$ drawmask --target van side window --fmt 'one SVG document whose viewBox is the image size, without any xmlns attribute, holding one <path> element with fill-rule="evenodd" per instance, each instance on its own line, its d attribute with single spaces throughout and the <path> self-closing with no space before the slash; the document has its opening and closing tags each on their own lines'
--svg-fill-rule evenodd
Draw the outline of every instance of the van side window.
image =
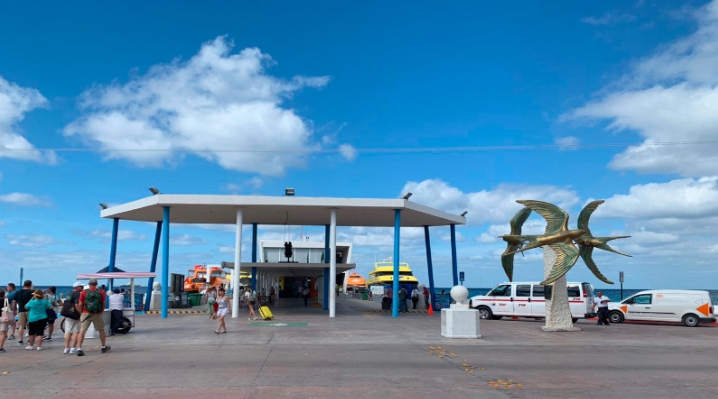
<svg viewBox="0 0 718 399">
<path fill-rule="evenodd" d="M 517 285 L 516 290 L 516 296 L 519 297 L 529 297 L 531 293 L 531 286 L 529 285 Z"/>
<path fill-rule="evenodd" d="M 537 297 L 544 298 L 545 294 L 544 286 L 542 285 L 534 285 L 533 288 L 533 297 Z"/>
<path fill-rule="evenodd" d="M 639 295 L 633 298 L 633 302 L 634 304 L 643 305 L 648 305 L 652 303 L 652 294 L 646 294 L 644 295 Z"/>
<path fill-rule="evenodd" d="M 508 285 L 502 285 L 498 286 L 491 291 L 487 296 L 510 296 L 511 294 L 511 285 L 506 284 Z"/>
<path fill-rule="evenodd" d="M 580 297 L 580 290 L 578 286 L 569 286 L 568 288 L 567 286 L 568 296 L 569 298 L 578 297 Z"/>
</svg>

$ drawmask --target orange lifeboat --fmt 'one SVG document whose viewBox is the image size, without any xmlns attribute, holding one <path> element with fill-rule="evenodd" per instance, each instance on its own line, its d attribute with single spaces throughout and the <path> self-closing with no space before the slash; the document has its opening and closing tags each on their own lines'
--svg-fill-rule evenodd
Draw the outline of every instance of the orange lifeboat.
<svg viewBox="0 0 718 399">
<path fill-rule="evenodd" d="M 366 280 L 357 273 L 355 272 L 350 274 L 347 278 L 347 288 L 351 287 L 358 288 L 365 288 L 366 286 Z"/>
</svg>

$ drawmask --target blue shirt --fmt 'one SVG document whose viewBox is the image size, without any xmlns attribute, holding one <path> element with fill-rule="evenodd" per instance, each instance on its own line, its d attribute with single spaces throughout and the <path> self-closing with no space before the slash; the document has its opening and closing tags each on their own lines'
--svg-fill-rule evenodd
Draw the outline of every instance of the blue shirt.
<svg viewBox="0 0 718 399">
<path fill-rule="evenodd" d="M 45 299 L 32 299 L 24 306 L 28 311 L 28 322 L 33 322 L 44 319 L 48 318 L 46 310 L 52 307 L 51 302 Z"/>
<path fill-rule="evenodd" d="M 10 293 L 7 293 L 6 298 L 11 302 L 15 299 L 15 295 L 17 291 L 14 291 Z"/>
</svg>

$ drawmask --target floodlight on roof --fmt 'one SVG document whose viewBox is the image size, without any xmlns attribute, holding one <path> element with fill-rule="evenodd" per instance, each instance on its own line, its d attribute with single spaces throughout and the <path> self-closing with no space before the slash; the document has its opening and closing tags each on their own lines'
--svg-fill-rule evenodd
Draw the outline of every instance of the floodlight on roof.
<svg viewBox="0 0 718 399">
<path fill-rule="evenodd" d="M 293 188 L 286 188 L 285 191 L 285 196 L 294 196 L 295 194 L 295 189 Z"/>
<path fill-rule="evenodd" d="M 156 195 L 160 194 L 160 190 L 153 186 L 152 186 L 148 188 L 150 192 L 154 195 Z"/>
<path fill-rule="evenodd" d="M 465 217 L 468 212 L 469 211 L 465 211 L 460 215 L 463 217 Z"/>
<path fill-rule="evenodd" d="M 108 205 L 106 203 L 102 202 L 100 202 L 99 205 L 103 210 L 108 208 Z"/>
<path fill-rule="evenodd" d="M 413 194 L 410 192 L 407 193 L 407 194 L 403 196 L 403 199 L 408 200 Z"/>
</svg>

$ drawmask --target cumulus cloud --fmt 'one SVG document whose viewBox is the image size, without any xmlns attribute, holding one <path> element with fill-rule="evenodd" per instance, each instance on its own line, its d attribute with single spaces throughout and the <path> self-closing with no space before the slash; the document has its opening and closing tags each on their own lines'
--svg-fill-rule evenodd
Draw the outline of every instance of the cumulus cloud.
<svg viewBox="0 0 718 399">
<path fill-rule="evenodd" d="M 306 157 L 312 152 L 322 148 L 322 143 L 314 139 L 311 122 L 303 119 L 294 110 L 282 107 L 283 102 L 304 88 L 320 88 L 328 84 L 329 78 L 325 76 L 316 77 L 296 76 L 288 80 L 279 79 L 268 74 L 266 69 L 274 63 L 271 57 L 256 48 L 247 48 L 232 54 L 233 44 L 224 37 L 219 37 L 203 45 L 198 53 L 185 62 L 176 60 L 170 64 L 153 66 L 146 74 L 133 78 L 125 84 L 97 85 L 83 94 L 81 105 L 86 114 L 64 128 L 64 135 L 78 138 L 87 144 L 105 151 L 108 159 L 124 159 L 141 166 L 154 167 L 178 161 L 180 154 L 192 154 L 218 164 L 227 169 L 264 175 L 281 175 L 289 168 L 304 166 Z M 122 151 L 135 148 L 140 151 Z"/>
<path fill-rule="evenodd" d="M 633 15 L 625 13 L 620 13 L 608 12 L 599 17 L 593 16 L 582 18 L 582 22 L 592 25 L 597 26 L 604 26 L 618 24 L 616 23 L 631 22 L 637 18 Z"/>
<path fill-rule="evenodd" d="M 120 241 L 142 241 L 147 239 L 147 235 L 138 234 L 132 230 L 118 229 L 117 240 Z M 97 229 L 92 231 L 87 234 L 91 237 L 100 238 L 107 242 L 111 240 L 111 230 Z"/>
<path fill-rule="evenodd" d="M 351 145 L 347 144 L 343 144 L 339 146 L 339 151 L 342 156 L 348 161 L 352 161 L 355 160 L 358 154 L 356 148 Z"/>
<path fill-rule="evenodd" d="M 56 244 L 57 242 L 53 237 L 45 235 L 38 234 L 36 235 L 6 235 L 6 237 L 9 241 L 9 245 L 13 246 L 28 247 L 45 247 L 49 245 Z"/>
<path fill-rule="evenodd" d="M 202 237 L 194 236 L 186 234 L 181 234 L 177 235 L 173 235 L 170 239 L 170 245 L 179 246 L 192 246 L 203 245 L 207 243 L 207 239 Z"/>
<path fill-rule="evenodd" d="M 713 1 L 694 14 L 698 24 L 697 30 L 690 35 L 661 48 L 652 55 L 637 62 L 631 71 L 614 84 L 604 89 L 601 96 L 566 115 L 561 119 L 591 119 L 608 121 L 608 128 L 615 131 L 631 130 L 645 138 L 642 144 L 630 147 L 614 157 L 609 167 L 620 170 L 633 170 L 644 173 L 674 173 L 689 177 L 718 174 L 718 152 L 716 148 L 716 133 L 718 126 L 718 45 L 718 1 Z"/>
<path fill-rule="evenodd" d="M 0 195 L 0 202 L 14 205 L 19 206 L 49 206 L 49 201 L 45 199 L 38 197 L 28 193 L 24 193 L 14 192 Z"/>
<path fill-rule="evenodd" d="M 559 146 L 559 150 L 564 151 L 569 150 L 573 150 L 577 149 L 576 147 L 580 145 L 580 140 L 573 136 L 568 136 L 567 137 L 557 138 L 554 142 Z"/>
<path fill-rule="evenodd" d="M 45 107 L 48 102 L 37 89 L 24 88 L 6 80 L 0 75 L 0 157 L 54 163 L 56 158 L 55 154 L 51 152 L 42 152 L 36 149 L 21 133 L 17 124 L 24 119 L 25 114 L 37 108 Z"/>
<path fill-rule="evenodd" d="M 566 209 L 578 204 L 579 198 L 575 191 L 569 189 L 547 185 L 514 185 L 502 184 L 491 190 L 484 190 L 473 192 L 464 192 L 439 179 L 432 179 L 419 182 L 408 182 L 401 191 L 402 193 L 413 192 L 411 200 L 418 203 L 456 214 L 460 214 L 467 210 L 467 224 L 478 225 L 485 223 L 507 222 L 522 206 L 514 201 L 521 199 L 533 199 L 547 201 Z"/>
</svg>

